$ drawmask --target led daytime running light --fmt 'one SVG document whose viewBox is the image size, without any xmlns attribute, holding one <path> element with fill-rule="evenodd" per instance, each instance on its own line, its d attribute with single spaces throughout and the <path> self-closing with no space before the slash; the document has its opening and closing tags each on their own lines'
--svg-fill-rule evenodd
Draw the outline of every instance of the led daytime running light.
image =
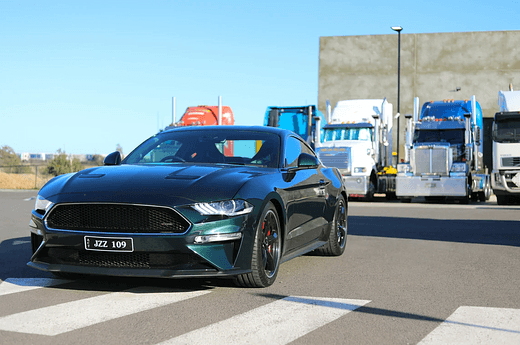
<svg viewBox="0 0 520 345">
<path fill-rule="evenodd" d="M 242 200 L 229 200 L 225 201 L 208 203 L 198 203 L 192 206 L 193 210 L 194 209 L 202 215 L 215 215 L 236 216 L 245 214 L 249 213 L 253 210 L 253 206 L 246 201 Z"/>
</svg>

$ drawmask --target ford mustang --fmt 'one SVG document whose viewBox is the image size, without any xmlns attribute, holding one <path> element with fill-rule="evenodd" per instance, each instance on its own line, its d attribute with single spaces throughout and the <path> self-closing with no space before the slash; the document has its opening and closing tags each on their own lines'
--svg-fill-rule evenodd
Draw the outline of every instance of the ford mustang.
<svg viewBox="0 0 520 345">
<path fill-rule="evenodd" d="M 338 169 L 324 167 L 310 147 L 296 133 L 276 128 L 253 126 L 197 126 L 177 128 L 161 132 L 146 140 L 122 160 L 119 152 L 108 154 L 102 166 L 54 177 L 39 191 L 30 222 L 33 254 L 28 265 L 61 276 L 73 277 L 85 275 L 182 278 L 191 277 L 231 277 L 241 287 L 267 287 L 276 280 L 280 263 L 312 251 L 323 255 L 338 256 L 344 252 L 347 239 L 347 195 Z"/>
</svg>

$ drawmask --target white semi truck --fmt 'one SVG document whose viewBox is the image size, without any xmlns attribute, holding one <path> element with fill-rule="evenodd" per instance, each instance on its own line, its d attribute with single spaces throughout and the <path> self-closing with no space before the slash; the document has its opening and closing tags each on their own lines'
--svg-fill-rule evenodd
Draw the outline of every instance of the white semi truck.
<svg viewBox="0 0 520 345">
<path fill-rule="evenodd" d="M 491 183 L 493 191 L 496 196 L 498 205 L 506 205 L 520 199 L 520 91 L 514 91 L 510 85 L 510 91 L 499 91 L 498 100 L 499 112 L 495 114 L 493 128 L 492 144 L 493 156 L 493 167 L 491 179 Z"/>
<path fill-rule="evenodd" d="M 350 197 L 370 199 L 377 193 L 385 193 L 388 199 L 395 198 L 395 183 L 396 169 L 392 167 L 393 152 L 392 147 L 392 115 L 393 107 L 386 99 L 364 99 L 339 101 L 331 114 L 327 116 L 329 123 L 324 127 L 324 137 L 319 147 L 316 148 L 317 154 L 324 165 L 339 168 Z"/>
</svg>

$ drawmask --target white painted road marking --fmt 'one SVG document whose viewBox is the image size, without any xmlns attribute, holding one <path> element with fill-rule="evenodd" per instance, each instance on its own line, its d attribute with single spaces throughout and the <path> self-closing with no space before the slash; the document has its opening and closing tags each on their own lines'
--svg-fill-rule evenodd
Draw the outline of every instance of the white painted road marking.
<svg viewBox="0 0 520 345">
<path fill-rule="evenodd" d="M 0 296 L 15 293 L 36 289 L 44 287 L 49 287 L 66 283 L 71 281 L 62 279 L 40 278 L 9 278 L 0 283 Z"/>
<path fill-rule="evenodd" d="M 0 318 L 0 330 L 45 335 L 52 336 L 82 328 L 121 317 L 203 295 L 212 291 L 198 291 L 171 292 L 171 289 L 152 288 L 136 288 L 121 292 L 112 293 L 38 309 L 6 316 Z"/>
<path fill-rule="evenodd" d="M 477 307 L 464 306 L 459 308 L 439 326 L 435 329 L 418 344 L 422 345 L 435 344 L 488 344 L 492 345 L 499 344 L 520 344 L 520 309 Z"/>
<path fill-rule="evenodd" d="M 287 297 L 282 299 L 211 325 L 196 330 L 166 341 L 161 345 L 178 344 L 267 344 L 271 345 L 280 344 L 286 344 L 297 339 L 302 336 L 343 316 L 352 311 L 370 302 L 366 300 L 360 300 L 329 298 L 301 297 Z"/>
</svg>

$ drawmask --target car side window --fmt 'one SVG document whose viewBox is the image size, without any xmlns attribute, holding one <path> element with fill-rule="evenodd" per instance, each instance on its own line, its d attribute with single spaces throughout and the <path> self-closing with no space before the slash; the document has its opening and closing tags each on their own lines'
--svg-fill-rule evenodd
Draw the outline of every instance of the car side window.
<svg viewBox="0 0 520 345">
<path fill-rule="evenodd" d="M 298 158 L 301 152 L 302 146 L 299 140 L 292 136 L 287 139 L 287 142 L 285 148 L 285 167 L 288 168 L 292 167 L 296 167 L 298 162 Z"/>
<path fill-rule="evenodd" d="M 297 138 L 290 136 L 287 141 L 285 155 L 285 167 L 289 168 L 292 167 L 297 167 L 298 163 L 298 158 L 301 153 L 306 153 L 315 156 L 314 152 L 310 149 L 307 145 Z"/>
</svg>

